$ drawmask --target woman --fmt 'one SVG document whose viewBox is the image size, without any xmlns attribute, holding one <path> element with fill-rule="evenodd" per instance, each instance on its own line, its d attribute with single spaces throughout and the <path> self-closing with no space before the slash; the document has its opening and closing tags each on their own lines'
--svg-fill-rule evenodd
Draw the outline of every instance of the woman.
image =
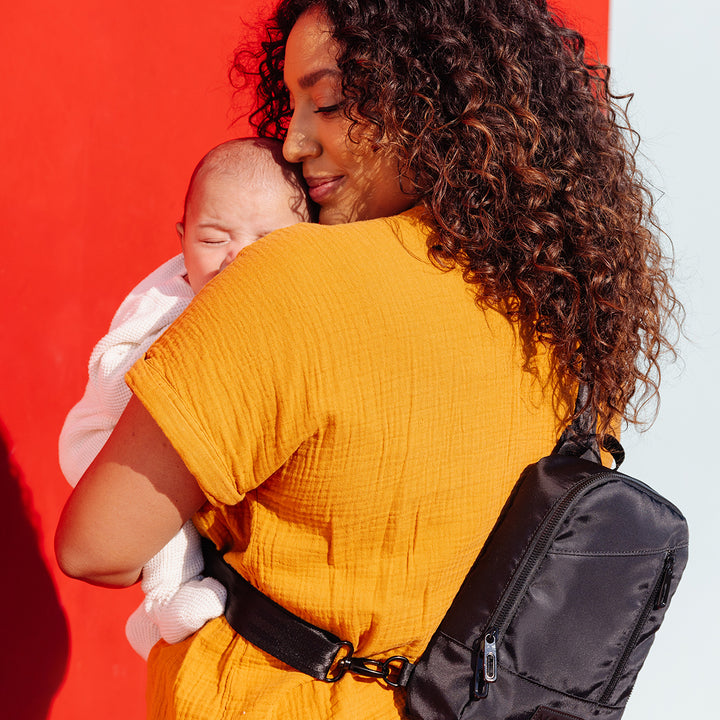
<svg viewBox="0 0 720 720">
<path fill-rule="evenodd" d="M 589 382 L 601 432 L 629 412 L 636 385 L 652 394 L 659 351 L 669 345 L 660 326 L 675 304 L 630 152 L 626 149 L 603 69 L 585 63 L 581 37 L 560 25 L 540 0 L 425 1 L 283 0 L 271 25 L 260 68 L 258 131 L 283 137 L 286 159 L 301 163 L 323 226 L 303 225 L 277 232 L 250 247 L 197 297 L 188 310 L 127 377 L 135 396 L 108 443 L 70 498 L 57 531 L 57 553 L 64 571 L 91 582 L 123 586 L 137 581 L 142 565 L 190 516 L 241 574 L 287 609 L 351 642 L 364 657 L 419 656 L 479 550 L 520 470 L 550 450 L 569 415 L 578 380 Z M 333 685 L 313 680 L 248 644 L 221 617 L 178 646 L 158 643 L 149 659 L 148 705 L 151 718 L 402 718 L 402 692 L 350 673 Z"/>
</svg>

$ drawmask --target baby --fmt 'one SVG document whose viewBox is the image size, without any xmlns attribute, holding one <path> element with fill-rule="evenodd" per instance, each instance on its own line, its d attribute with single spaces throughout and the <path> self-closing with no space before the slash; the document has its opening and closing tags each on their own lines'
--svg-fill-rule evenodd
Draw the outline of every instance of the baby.
<svg viewBox="0 0 720 720">
<path fill-rule="evenodd" d="M 283 160 L 280 141 L 251 138 L 227 141 L 208 152 L 194 170 L 186 193 L 183 220 L 176 225 L 183 253 L 163 264 L 134 288 L 116 312 L 107 335 L 95 347 L 89 360 L 89 380 L 83 397 L 67 416 L 59 440 L 60 467 L 69 483 L 74 487 L 105 443 L 131 396 L 123 376 L 180 314 L 199 290 L 234 259 L 241 249 L 274 230 L 311 219 L 300 171 Z M 226 590 L 217 580 L 202 577 L 203 563 L 199 536 L 190 520 L 172 540 L 143 567 L 141 586 L 146 598 L 128 620 L 125 631 L 132 647 L 145 659 L 160 637 L 174 644 L 224 612 Z"/>
</svg>

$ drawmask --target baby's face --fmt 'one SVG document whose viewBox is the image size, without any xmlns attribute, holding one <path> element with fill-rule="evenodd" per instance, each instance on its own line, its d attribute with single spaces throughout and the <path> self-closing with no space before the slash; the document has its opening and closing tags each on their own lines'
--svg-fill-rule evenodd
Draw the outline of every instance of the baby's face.
<svg viewBox="0 0 720 720">
<path fill-rule="evenodd" d="M 189 283 L 195 294 L 211 279 L 235 259 L 240 250 L 260 238 L 275 230 L 307 220 L 305 203 L 301 200 L 300 193 L 286 182 L 265 183 L 248 181 L 247 175 L 210 171 L 196 180 L 186 212 L 185 227 L 179 222 L 177 228 L 181 241 Z"/>
</svg>

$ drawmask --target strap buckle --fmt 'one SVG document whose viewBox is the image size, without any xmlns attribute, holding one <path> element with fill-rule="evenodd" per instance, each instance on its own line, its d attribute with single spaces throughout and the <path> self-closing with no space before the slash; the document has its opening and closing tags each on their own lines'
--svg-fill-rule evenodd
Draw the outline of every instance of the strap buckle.
<svg viewBox="0 0 720 720">
<path fill-rule="evenodd" d="M 389 686 L 394 688 L 403 686 L 406 681 L 406 671 L 410 663 L 409 659 L 403 656 L 393 656 L 383 661 L 370 658 L 357 657 L 353 656 L 354 649 L 351 643 L 343 641 L 342 646 L 350 651 L 339 660 L 334 662 L 330 672 L 324 679 L 325 682 L 336 682 L 348 672 L 359 676 L 382 680 Z"/>
<path fill-rule="evenodd" d="M 325 676 L 322 680 L 327 683 L 334 683 L 341 679 L 349 669 L 349 661 L 352 657 L 354 652 L 354 647 L 352 643 L 348 641 L 340 641 L 338 650 Z M 340 656 L 345 650 L 344 655 Z"/>
</svg>

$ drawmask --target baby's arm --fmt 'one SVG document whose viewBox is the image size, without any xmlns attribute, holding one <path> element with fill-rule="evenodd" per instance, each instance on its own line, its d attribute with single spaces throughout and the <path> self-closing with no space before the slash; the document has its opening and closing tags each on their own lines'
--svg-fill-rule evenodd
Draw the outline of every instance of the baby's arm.
<svg viewBox="0 0 720 720">
<path fill-rule="evenodd" d="M 184 279 L 183 257 L 179 256 L 165 263 L 139 284 L 122 303 L 114 317 L 107 335 L 100 340 L 92 352 L 88 367 L 88 382 L 83 397 L 69 412 L 61 432 L 59 442 L 59 458 L 61 470 L 70 484 L 75 486 L 108 438 L 129 400 L 131 393 L 124 380 L 124 375 L 186 307 L 192 298 L 192 291 Z"/>
<path fill-rule="evenodd" d="M 84 395 L 68 414 L 59 439 L 59 458 L 62 471 L 69 483 L 75 486 L 109 438 L 132 395 L 124 380 L 125 374 L 187 306 L 192 298 L 192 291 L 184 278 L 185 270 L 181 255 L 161 266 L 138 285 L 123 302 L 114 316 L 109 332 L 94 348 L 88 366 L 88 381 Z M 152 646 L 162 637 L 169 642 L 178 642 L 223 612 L 226 592 L 223 586 L 214 579 L 201 577 L 203 563 L 199 535 L 189 520 L 177 535 L 143 567 L 142 588 L 147 597 L 127 621 L 126 634 L 133 648 L 146 659 Z"/>
</svg>

